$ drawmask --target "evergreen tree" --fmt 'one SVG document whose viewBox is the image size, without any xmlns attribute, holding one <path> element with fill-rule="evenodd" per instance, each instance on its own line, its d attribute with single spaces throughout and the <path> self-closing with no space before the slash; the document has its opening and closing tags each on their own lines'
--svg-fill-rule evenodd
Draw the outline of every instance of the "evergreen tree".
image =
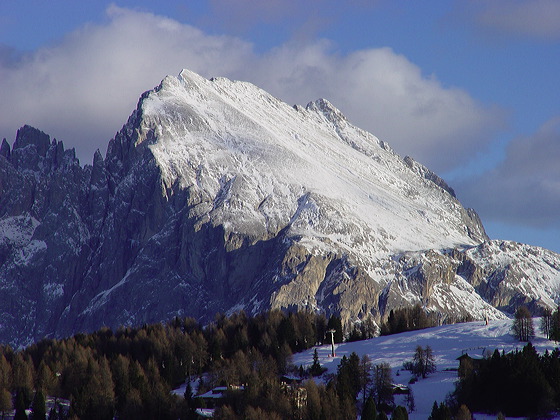
<svg viewBox="0 0 560 420">
<path fill-rule="evenodd" d="M 390 419 L 395 420 L 408 420 L 408 414 L 407 410 L 403 407 L 401 406 L 397 406 L 393 411 L 392 418 Z"/>
<path fill-rule="evenodd" d="M 343 357 L 338 367 L 337 373 L 336 384 L 337 392 L 342 403 L 344 398 L 348 397 L 353 400 L 355 400 L 360 390 L 360 379 L 359 368 L 360 360 L 358 355 L 354 351 L 349 358 Z"/>
<path fill-rule="evenodd" d="M 0 389 L 11 389 L 12 383 L 12 370 L 11 366 L 8 362 L 4 355 L 5 354 L 0 354 Z"/>
<path fill-rule="evenodd" d="M 471 420 L 472 418 L 472 414 L 466 405 L 462 404 L 459 408 L 457 413 L 455 416 L 455 420 Z"/>
<path fill-rule="evenodd" d="M 131 388 L 129 366 L 130 368 L 130 363 L 129 359 L 121 354 L 119 354 L 115 360 L 111 364 L 111 369 L 116 399 L 116 406 L 118 413 L 124 408 L 126 397 Z"/>
<path fill-rule="evenodd" d="M 184 399 L 181 411 L 180 420 L 194 420 L 198 418 L 198 416 L 196 413 L 195 401 L 194 401 L 192 389 L 191 385 L 190 380 L 187 380 L 187 383 L 184 395 Z"/>
<path fill-rule="evenodd" d="M 437 401 L 435 401 L 430 415 L 427 420 L 451 420 L 452 418 L 451 412 L 448 406 L 444 403 L 442 402 L 438 407 Z"/>
<path fill-rule="evenodd" d="M 310 369 L 310 374 L 313 376 L 317 376 L 321 375 L 324 371 L 319 362 L 319 358 L 317 348 L 315 348 L 313 356 L 313 361 L 312 365 Z"/>
<path fill-rule="evenodd" d="M 334 335 L 334 340 L 335 344 L 343 342 L 343 333 L 342 322 L 340 317 L 335 315 L 332 315 L 329 319 L 327 325 L 327 330 L 335 330 Z M 329 336 L 326 342 L 330 342 L 330 334 Z"/>
<path fill-rule="evenodd" d="M 306 382 L 305 386 L 307 393 L 307 420 L 320 420 L 321 411 L 322 405 L 320 393 L 319 388 L 315 382 L 312 379 Z"/>
<path fill-rule="evenodd" d="M 390 311 L 387 322 L 383 323 L 381 329 L 381 335 L 393 334 L 402 332 L 421 329 L 437 325 L 437 323 L 434 319 L 430 319 L 420 304 L 416 304 L 415 306 L 411 307 L 395 309 Z"/>
<path fill-rule="evenodd" d="M 51 391 L 55 391 L 57 387 L 57 377 L 52 371 L 44 360 L 42 360 L 37 371 L 36 388 L 44 391 L 47 395 L 51 395 Z"/>
<path fill-rule="evenodd" d="M 10 392 L 6 389 L 4 389 L 0 388 L 0 411 L 2 414 L 2 419 L 3 419 L 7 412 L 11 411 L 12 409 L 12 396 Z"/>
<path fill-rule="evenodd" d="M 36 391 L 31 407 L 32 409 L 32 420 L 46 420 L 46 410 L 45 397 L 41 389 Z"/>
<path fill-rule="evenodd" d="M 126 420 L 131 420 L 143 418 L 147 418 L 147 413 L 143 409 L 143 404 L 142 397 L 140 393 L 137 388 L 132 388 L 128 393 L 125 399 L 124 407 L 121 412 L 119 418 Z"/>
<path fill-rule="evenodd" d="M 377 410 L 374 399 L 370 396 L 366 399 L 362 413 L 361 419 L 364 420 L 377 420 L 378 416 L 377 415 Z"/>
<path fill-rule="evenodd" d="M 31 360 L 24 358 L 22 353 L 17 353 L 12 364 L 13 375 L 12 380 L 12 387 L 14 391 L 22 397 L 25 408 L 29 407 L 33 397 L 33 364 Z"/>
<path fill-rule="evenodd" d="M 437 401 L 434 401 L 434 402 L 430 416 L 429 415 L 428 420 L 440 420 L 439 417 L 439 407 Z"/>
<path fill-rule="evenodd" d="M 16 394 L 15 407 L 15 413 L 14 420 L 26 420 L 28 419 L 25 409 L 26 411 L 26 406 L 24 392 L 22 389 L 19 389 Z"/>
<path fill-rule="evenodd" d="M 425 377 L 430 374 L 436 372 L 435 356 L 434 355 L 431 346 L 427 345 L 425 349 L 425 356 L 424 373 L 423 377 Z"/>
</svg>

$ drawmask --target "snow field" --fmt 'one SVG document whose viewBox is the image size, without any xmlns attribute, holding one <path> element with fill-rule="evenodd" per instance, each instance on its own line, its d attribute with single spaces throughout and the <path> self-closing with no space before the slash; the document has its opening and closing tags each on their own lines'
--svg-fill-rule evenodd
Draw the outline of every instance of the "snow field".
<svg viewBox="0 0 560 420">
<path fill-rule="evenodd" d="M 408 415 L 411 420 L 426 420 L 430 415 L 434 401 L 442 402 L 450 392 L 454 390 L 457 379 L 458 357 L 465 352 L 472 356 L 482 356 L 487 352 L 492 352 L 496 349 L 507 352 L 522 348 L 526 343 L 517 341 L 511 334 L 512 320 L 493 320 L 488 325 L 480 321 L 448 325 L 421 330 L 373 338 L 368 340 L 339 344 L 335 346 L 336 357 L 330 357 L 331 345 L 324 345 L 317 348 L 321 365 L 329 370 L 325 373 L 335 373 L 342 357 L 349 357 L 353 351 L 361 357 L 366 353 L 373 364 L 387 363 L 392 367 L 394 384 L 407 385 L 412 375 L 402 367 L 404 362 L 412 359 L 417 346 L 431 346 L 434 355 L 437 371 L 424 379 L 420 379 L 410 386 L 414 395 L 416 410 Z M 539 353 L 556 348 L 556 343 L 543 337 L 539 329 L 540 318 L 533 319 L 536 336 L 532 343 Z M 313 361 L 314 347 L 306 351 L 293 355 L 293 363 L 297 366 L 310 366 Z M 481 414 L 474 414 L 475 420 L 495 419 L 496 416 L 488 416 Z M 397 404 L 405 406 L 403 397 L 396 396 L 395 400 Z"/>
</svg>

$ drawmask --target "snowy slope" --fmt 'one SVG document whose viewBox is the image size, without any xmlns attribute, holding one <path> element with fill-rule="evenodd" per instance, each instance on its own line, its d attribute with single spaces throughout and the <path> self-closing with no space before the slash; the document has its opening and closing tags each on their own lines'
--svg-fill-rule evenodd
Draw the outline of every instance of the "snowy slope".
<svg viewBox="0 0 560 420">
<path fill-rule="evenodd" d="M 310 250 L 327 243 L 330 250 L 333 243 L 369 265 L 377 259 L 399 251 L 474 245 L 484 239 L 483 230 L 470 235 L 465 222 L 465 211 L 457 200 L 445 190 L 420 175 L 374 136 L 351 125 L 341 113 L 324 99 L 311 103 L 305 108 L 288 106 L 250 83 L 235 82 L 222 78 L 207 80 L 189 71 L 183 71 L 178 78 L 168 76 L 158 88 L 142 101 L 142 130 L 138 142 L 149 139 L 151 149 L 162 171 L 164 185 L 168 188 L 178 182 L 184 188 L 192 188 L 206 200 L 199 210 L 215 224 L 222 224 L 230 231 L 257 237 L 267 233 L 272 235 L 288 225 L 293 236 L 302 235 L 302 241 Z"/>
<path fill-rule="evenodd" d="M 437 371 L 425 379 L 420 379 L 411 386 L 415 400 L 416 410 L 408 416 L 412 420 L 424 420 L 429 417 L 434 401 L 443 402 L 448 393 L 453 392 L 457 378 L 457 372 L 448 370 L 458 368 L 457 358 L 465 352 L 472 356 L 483 356 L 484 352 L 498 350 L 507 352 L 522 348 L 524 344 L 515 340 L 511 334 L 512 320 L 489 321 L 488 327 L 484 322 L 473 322 L 449 325 L 422 330 L 374 338 L 373 339 L 336 345 L 336 358 L 329 357 L 331 345 L 317 347 L 321 365 L 328 369 L 328 373 L 335 373 L 340 360 L 344 356 L 349 357 L 352 352 L 356 352 L 360 357 L 367 353 L 373 364 L 389 363 L 392 369 L 394 383 L 407 384 L 412 375 L 402 368 L 404 362 L 412 359 L 416 346 L 430 346 L 434 353 Z M 545 339 L 538 330 L 539 320 L 537 317 L 534 321 L 537 336 L 533 343 L 538 352 L 555 349 L 557 343 Z M 312 364 L 314 348 L 293 356 L 293 364 L 307 366 Z M 477 414 L 475 419 L 495 418 L 495 416 L 488 417 Z"/>
</svg>

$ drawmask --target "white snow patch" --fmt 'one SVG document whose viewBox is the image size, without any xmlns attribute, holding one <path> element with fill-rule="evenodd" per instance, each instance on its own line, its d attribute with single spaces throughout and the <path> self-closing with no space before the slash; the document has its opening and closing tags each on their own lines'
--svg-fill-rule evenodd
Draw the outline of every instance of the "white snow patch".
<svg viewBox="0 0 560 420">
<path fill-rule="evenodd" d="M 46 242 L 39 240 L 31 240 L 28 244 L 24 246 L 17 250 L 15 256 L 14 260 L 14 264 L 20 266 L 26 266 L 30 264 L 35 256 L 41 252 L 46 250 L 47 246 Z"/>
<path fill-rule="evenodd" d="M 31 216 L 17 216 L 13 217 L 7 217 L 0 220 L 0 246 L 5 245 L 9 245 L 17 247 L 21 247 L 27 245 L 30 241 L 36 228 L 39 226 L 40 222 Z"/>
</svg>

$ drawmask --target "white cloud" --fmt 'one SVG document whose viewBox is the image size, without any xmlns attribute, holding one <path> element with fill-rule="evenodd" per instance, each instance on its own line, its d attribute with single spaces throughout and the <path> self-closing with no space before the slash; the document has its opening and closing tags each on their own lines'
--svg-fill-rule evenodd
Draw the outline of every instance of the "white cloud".
<svg viewBox="0 0 560 420">
<path fill-rule="evenodd" d="M 485 219 L 492 221 L 500 221 L 513 224 L 537 227 L 553 227 L 560 228 L 558 213 L 560 206 L 560 131 L 560 116 L 548 121 L 533 135 L 516 139 L 509 144 L 505 160 L 496 168 L 474 180 L 470 180 L 459 188 L 461 195 L 468 204 L 475 207 Z"/>
<path fill-rule="evenodd" d="M 362 50 L 343 57 L 330 52 L 327 43 L 323 42 L 302 48 L 288 45 L 276 50 L 270 59 L 261 64 L 266 68 L 258 73 L 268 75 L 270 81 L 262 80 L 263 85 L 267 83 L 272 93 L 288 95 L 301 103 L 322 94 L 345 113 L 353 123 L 370 131 L 390 144 L 400 154 L 408 154 L 437 171 L 444 171 L 465 163 L 479 151 L 484 149 L 495 130 L 504 123 L 504 113 L 496 108 L 486 107 L 477 102 L 464 91 L 456 88 L 446 89 L 433 77 L 424 77 L 418 67 L 403 56 L 396 54 L 389 48 Z M 278 66 L 280 61 L 291 65 Z"/>
<path fill-rule="evenodd" d="M 493 131 L 503 122 L 502 112 L 479 104 L 464 90 L 443 87 L 435 77 L 426 77 L 416 65 L 387 48 L 363 50 L 340 56 L 326 40 L 307 43 L 289 43 L 262 54 L 255 52 L 251 43 L 229 36 L 211 36 L 195 28 L 161 16 L 114 7 L 108 9 L 109 22 L 104 25 L 90 25 L 70 34 L 53 47 L 41 49 L 23 58 L 17 65 L 0 65 L 0 135 L 12 140 L 17 128 L 27 122 L 65 142 L 66 146 L 76 147 L 82 162 L 90 162 L 96 147 L 104 151 L 108 141 L 127 119 L 142 92 L 155 86 L 166 74 L 178 74 L 181 68 L 188 68 L 207 77 L 221 76 L 253 82 L 286 102 L 304 104 L 319 97 L 327 98 L 343 111 L 351 121 L 389 142 L 399 153 L 410 155 L 437 171 L 444 171 L 462 164 L 484 148 Z"/>
<path fill-rule="evenodd" d="M 0 87 L 2 94 L 0 105 L 0 136 L 12 139 L 18 127 L 27 123 L 33 125 L 65 142 L 66 146 L 76 147 L 82 161 L 91 162 L 95 148 L 105 151 L 107 142 L 126 121 L 142 92 L 156 86 L 167 74 L 177 74 L 184 66 L 202 73 L 228 74 L 237 68 L 241 68 L 248 57 L 253 58 L 251 45 L 236 38 L 208 36 L 197 29 L 160 16 L 111 7 L 107 11 L 110 20 L 107 25 L 90 25 L 70 34 L 57 45 L 39 50 L 23 58 L 17 65 L 0 67 Z"/>
</svg>

